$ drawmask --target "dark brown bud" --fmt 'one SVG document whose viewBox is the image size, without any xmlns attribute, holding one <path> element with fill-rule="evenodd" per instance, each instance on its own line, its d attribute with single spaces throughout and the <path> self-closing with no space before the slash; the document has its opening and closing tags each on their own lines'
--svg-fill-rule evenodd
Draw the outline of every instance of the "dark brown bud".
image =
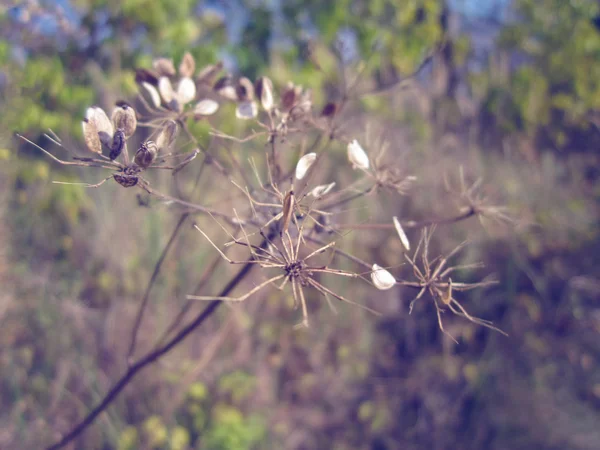
<svg viewBox="0 0 600 450">
<path fill-rule="evenodd" d="M 111 160 L 115 160 L 122 152 L 125 145 L 125 138 L 124 131 L 119 128 L 115 132 L 111 146 L 109 156 Z"/>
<path fill-rule="evenodd" d="M 326 117 L 332 117 L 336 114 L 337 110 L 337 104 L 333 102 L 328 102 L 324 107 L 321 113 L 321 116 Z"/>
<path fill-rule="evenodd" d="M 134 162 L 140 167 L 144 169 L 150 166 L 155 159 L 157 155 L 158 151 L 157 145 L 153 141 L 149 140 L 141 144 L 140 148 L 136 152 L 134 159 Z"/>
<path fill-rule="evenodd" d="M 136 186 L 139 180 L 138 176 L 132 175 L 124 175 L 116 173 L 112 175 L 114 176 L 113 177 L 116 182 L 122 186 L 127 188 Z"/>
<path fill-rule="evenodd" d="M 142 68 L 135 69 L 135 80 L 137 84 L 141 84 L 145 82 L 150 84 L 157 87 L 158 81 L 158 75 L 154 72 L 150 70 Z"/>
</svg>

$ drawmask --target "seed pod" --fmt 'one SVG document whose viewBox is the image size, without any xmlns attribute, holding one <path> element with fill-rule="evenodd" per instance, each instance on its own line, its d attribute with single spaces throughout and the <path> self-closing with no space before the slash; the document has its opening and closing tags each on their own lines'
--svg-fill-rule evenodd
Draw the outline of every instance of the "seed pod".
<svg viewBox="0 0 600 450">
<path fill-rule="evenodd" d="M 96 128 L 98 136 L 101 142 L 105 145 L 110 148 L 112 141 L 114 131 L 113 126 L 111 122 L 106 114 L 102 108 L 96 107 L 92 107 L 87 109 L 86 113 L 86 117 L 89 122 L 93 122 Z"/>
<path fill-rule="evenodd" d="M 238 81 L 236 88 L 236 93 L 238 101 L 243 102 L 248 101 L 252 101 L 254 98 L 254 87 L 251 81 L 246 77 L 241 77 Z"/>
<path fill-rule="evenodd" d="M 171 77 L 176 75 L 176 71 L 172 60 L 165 58 L 158 58 L 153 61 L 153 68 L 158 72 L 159 76 L 167 76 Z"/>
<path fill-rule="evenodd" d="M 112 116 L 112 120 L 115 128 L 123 130 L 124 135 L 126 139 L 127 139 L 133 135 L 136 129 L 137 125 L 137 121 L 136 114 L 133 108 L 126 103 L 120 103 L 113 111 Z"/>
<path fill-rule="evenodd" d="M 238 104 L 236 111 L 236 117 L 240 119 L 251 119 L 257 116 L 258 110 L 256 103 L 253 101 L 246 101 Z"/>
<path fill-rule="evenodd" d="M 266 111 L 270 111 L 273 107 L 274 103 L 273 96 L 273 85 L 271 80 L 267 77 L 260 77 L 255 83 L 255 92 L 257 96 L 260 101 L 262 106 Z"/>
<path fill-rule="evenodd" d="M 141 168 L 145 169 L 150 166 L 156 157 L 158 152 L 157 144 L 150 140 L 141 144 L 140 148 L 136 152 L 134 159 L 134 162 Z"/>
<path fill-rule="evenodd" d="M 296 104 L 299 98 L 302 91 L 302 86 L 295 86 L 293 83 L 289 82 L 283 92 L 281 96 L 281 105 L 284 111 L 289 111 Z"/>
<path fill-rule="evenodd" d="M 452 299 L 452 281 L 449 277 L 448 282 L 448 286 L 447 291 L 442 293 L 441 295 L 441 299 L 442 301 L 445 305 L 449 305 L 451 303 Z"/>
<path fill-rule="evenodd" d="M 290 190 L 286 195 L 284 199 L 283 205 L 282 222 L 280 233 L 281 235 L 287 231 L 289 227 L 291 220 L 294 208 L 294 203 L 295 199 L 293 190 Z"/>
<path fill-rule="evenodd" d="M 187 51 L 183 56 L 182 60 L 179 67 L 179 74 L 183 77 L 191 77 L 195 71 L 195 61 L 192 55 Z"/>
<path fill-rule="evenodd" d="M 348 144 L 347 148 L 347 152 L 348 158 L 352 165 L 353 169 L 359 168 L 365 170 L 369 169 L 369 159 L 365 151 L 360 145 L 356 139 Z"/>
<path fill-rule="evenodd" d="M 137 84 L 148 83 L 154 86 L 156 86 L 158 82 L 158 75 L 154 72 L 150 70 L 143 68 L 135 69 L 135 80 Z"/>
<path fill-rule="evenodd" d="M 321 113 L 321 116 L 326 117 L 332 117 L 336 114 L 337 110 L 337 104 L 333 102 L 328 102 L 324 107 Z"/>
<path fill-rule="evenodd" d="M 400 239 L 402 244 L 407 251 L 410 250 L 410 244 L 408 238 L 401 225 L 397 217 L 393 216 L 393 223 Z"/>
<path fill-rule="evenodd" d="M 125 145 L 125 138 L 124 131 L 119 128 L 115 133 L 113 137 L 112 143 L 110 147 L 110 151 L 109 156 L 111 160 L 115 160 L 122 152 Z"/>
<path fill-rule="evenodd" d="M 164 102 L 168 105 L 173 99 L 175 95 L 172 85 L 168 77 L 161 77 L 158 82 L 158 90 Z"/>
<path fill-rule="evenodd" d="M 178 84 L 177 91 L 177 99 L 180 104 L 184 105 L 188 103 L 194 99 L 196 95 L 196 87 L 194 82 L 190 77 L 185 77 L 180 80 Z"/>
<path fill-rule="evenodd" d="M 156 146 L 157 152 L 166 152 L 171 146 L 176 139 L 178 130 L 178 126 L 176 122 L 172 120 L 167 121 L 167 122 L 158 136 L 156 142 Z M 151 140 L 147 142 L 152 142 Z"/>
<path fill-rule="evenodd" d="M 237 100 L 237 96 L 235 87 L 233 85 L 232 79 L 230 75 L 227 75 L 220 78 L 216 83 L 213 88 L 218 94 L 222 96 L 231 100 Z"/>
<path fill-rule="evenodd" d="M 100 141 L 96 124 L 85 117 L 82 123 L 82 127 L 83 131 L 84 141 L 87 147 L 92 153 L 102 154 L 102 145 Z"/>
<path fill-rule="evenodd" d="M 128 188 L 137 185 L 139 179 L 137 176 L 133 175 L 124 175 L 116 173 L 112 175 L 114 176 L 113 177 L 116 182 L 124 187 Z"/>
<path fill-rule="evenodd" d="M 208 116 L 214 114 L 219 108 L 219 104 L 215 101 L 211 99 L 203 99 L 196 104 L 193 111 L 195 116 Z M 197 119 L 200 117 L 196 117 Z"/>
<path fill-rule="evenodd" d="M 334 182 L 331 183 L 326 185 L 320 185 L 313 188 L 309 194 L 310 195 L 314 197 L 319 198 L 325 195 L 331 191 L 331 189 L 337 184 Z"/>
<path fill-rule="evenodd" d="M 312 165 L 315 161 L 317 157 L 317 153 L 309 153 L 300 158 L 297 164 L 295 172 L 296 179 L 301 180 L 306 174 Z"/>
<path fill-rule="evenodd" d="M 147 82 L 142 82 L 141 85 L 149 94 L 152 100 L 153 105 L 157 108 L 159 108 L 162 102 L 161 99 L 160 95 L 158 91 L 155 86 Z"/>
<path fill-rule="evenodd" d="M 390 272 L 382 268 L 376 264 L 373 264 L 372 268 L 371 277 L 373 283 L 377 289 L 382 290 L 387 290 L 391 288 L 396 284 L 396 280 Z"/>
<path fill-rule="evenodd" d="M 197 76 L 196 81 L 199 84 L 208 85 L 212 84 L 216 75 L 222 70 L 223 66 L 223 62 L 218 62 L 218 63 L 204 67 Z"/>
</svg>

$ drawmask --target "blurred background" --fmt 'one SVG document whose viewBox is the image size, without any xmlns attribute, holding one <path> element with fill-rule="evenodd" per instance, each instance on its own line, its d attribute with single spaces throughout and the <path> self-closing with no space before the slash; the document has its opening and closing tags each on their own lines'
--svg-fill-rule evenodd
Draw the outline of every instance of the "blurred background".
<svg viewBox="0 0 600 450">
<path fill-rule="evenodd" d="M 385 314 L 378 318 L 342 304 L 338 315 L 313 301 L 311 329 L 300 332 L 292 329 L 297 317 L 275 290 L 241 308 L 223 308 L 168 357 L 144 371 L 71 448 L 132 450 L 137 449 L 600 449 L 600 245 L 598 226 L 600 181 L 600 5 L 594 0 L 353 0 L 325 1 L 77 0 L 13 2 L 2 0 L 0 7 L 0 435 L 0 449 L 37 449 L 52 442 L 90 410 L 125 370 L 129 332 L 152 272 L 181 215 L 111 183 L 95 190 L 50 184 L 52 180 L 98 182 L 98 172 L 69 170 L 13 137 L 16 130 L 38 142 L 49 127 L 72 146 L 81 146 L 81 120 L 88 106 L 97 104 L 109 111 L 116 100 L 135 96 L 134 68 L 151 66 L 153 57 L 164 56 L 178 60 L 188 50 L 200 66 L 222 60 L 227 70 L 252 78 L 268 74 L 278 86 L 290 80 L 314 90 L 317 104 L 333 94 L 340 75 L 327 57 L 329 48 L 343 48 L 343 61 L 381 88 L 413 73 L 430 52 L 440 49 L 411 83 L 354 104 L 359 141 L 370 151 L 385 140 L 395 164 L 419 178 L 418 186 L 393 204 L 397 216 L 416 220 L 452 214 L 452 198 L 441 194 L 441 174 L 457 175 L 459 166 L 473 180 L 481 176 L 488 196 L 509 210 L 516 223 L 500 226 L 472 219 L 436 230 L 435 252 L 447 251 L 467 237 L 472 241 L 464 258 L 484 263 L 500 284 L 462 296 L 463 304 L 475 315 L 494 321 L 510 337 L 449 317 L 445 325 L 460 343 L 451 343 L 440 331 L 431 301 L 423 300 L 408 314 L 412 292 L 397 288 L 383 293 L 340 286 L 342 293 L 367 296 Z M 216 254 L 188 225 L 178 235 L 152 290 L 137 355 L 150 348 Z M 360 256 L 392 266 L 402 263 L 397 236 L 389 231 L 363 241 Z M 241 137 L 246 129 L 224 119 L 220 125 Z M 215 276 L 207 290 L 215 293 L 227 281 Z M 153 182 L 168 189 L 169 175 L 160 174 Z M 208 142 L 207 128 L 195 129 L 201 142 Z M 389 221 L 389 209 L 372 221 Z M 249 144 L 259 155 L 265 147 Z M 418 231 L 408 233 L 415 244 Z"/>
</svg>

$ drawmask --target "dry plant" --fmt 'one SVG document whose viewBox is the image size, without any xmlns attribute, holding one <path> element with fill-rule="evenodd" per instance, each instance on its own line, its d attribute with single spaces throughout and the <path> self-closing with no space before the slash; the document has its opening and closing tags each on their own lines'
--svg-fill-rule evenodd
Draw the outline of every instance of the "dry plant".
<svg viewBox="0 0 600 450">
<path fill-rule="evenodd" d="M 85 146 L 94 155 L 63 160 L 26 137 L 18 135 L 61 165 L 110 170 L 114 173 L 97 183 L 79 183 L 96 189 L 112 178 L 122 187 L 138 187 L 182 214 L 155 267 L 132 327 L 127 370 L 94 410 L 49 449 L 61 448 L 73 440 L 103 412 L 140 371 L 171 351 L 211 316 L 222 302 L 243 302 L 271 285 L 282 291 L 289 285 L 295 306 L 301 310 L 300 326 L 309 327 L 308 287 L 325 298 L 333 310 L 332 298 L 375 313 L 358 299 L 345 297 L 323 283 L 321 275 L 358 282 L 382 290 L 406 288 L 419 290 L 409 309 L 428 292 L 434 301 L 439 327 L 445 334 L 441 316 L 445 309 L 472 322 L 502 332 L 488 321 L 472 316 L 455 297 L 455 293 L 488 286 L 494 282 L 461 283 L 451 280 L 455 271 L 479 268 L 479 264 L 448 266 L 448 262 L 467 242 L 460 245 L 446 256 L 430 259 L 429 249 L 435 225 L 450 225 L 473 216 L 493 216 L 508 222 L 502 209 L 489 206 L 477 192 L 479 182 L 467 188 L 463 178 L 459 200 L 468 204 L 468 211 L 459 208 L 456 217 L 432 218 L 424 221 L 400 220 L 390 212 L 385 223 L 370 223 L 375 196 L 383 189 L 390 195 L 407 195 L 416 178 L 384 160 L 388 144 L 370 152 L 361 145 L 355 129 L 346 129 L 351 105 L 362 96 L 382 93 L 369 87 L 360 72 L 350 80 L 351 70 L 340 61 L 340 99 L 328 101 L 316 114 L 310 90 L 290 82 L 280 89 L 278 96 L 271 80 L 262 76 L 254 83 L 242 76 L 235 79 L 219 63 L 205 67 L 196 75 L 195 59 L 186 52 L 177 70 L 171 59 L 155 59 L 152 69 L 139 69 L 135 75 L 141 91 L 135 104 L 118 103 L 110 119 L 100 107 L 90 107 L 82 124 Z M 176 316 L 145 355 L 135 360 L 137 337 L 152 288 L 166 256 L 189 216 L 197 214 L 205 215 L 222 229 L 230 241 L 222 248 L 213 241 L 213 232 L 196 220 L 196 228 L 217 254 Z M 406 252 L 411 248 L 405 229 L 423 229 L 417 248 L 404 266 L 401 254 L 388 268 L 365 261 L 364 233 L 395 229 Z M 206 292 L 206 285 L 221 260 L 241 268 L 216 296 Z M 226 102 L 235 103 L 235 119 L 249 125 L 250 133 L 243 137 L 232 136 L 219 127 L 219 120 L 228 120 L 220 106 Z M 173 174 L 174 195 L 162 193 L 153 186 L 153 181 L 141 176 L 152 170 L 167 170 Z M 204 149 L 191 130 L 192 121 L 208 121 L 211 143 Z M 267 183 L 248 151 L 258 144 L 265 146 Z M 243 294 L 231 294 L 255 266 L 262 279 Z M 212 172 L 213 176 L 202 194 L 203 204 L 192 200 L 202 175 Z M 353 253 L 337 245 L 348 229 L 361 229 L 353 234 Z M 196 177 L 181 177 L 183 167 L 195 167 L 194 159 L 203 153 Z M 204 310 L 189 320 L 188 313 L 197 299 L 210 302 Z M 335 165 L 334 178 L 320 185 L 312 181 L 321 177 L 328 166 Z M 126 146 L 136 132 L 140 143 L 132 158 Z M 411 269 L 414 279 L 403 280 L 390 272 Z M 349 270 L 334 266 L 342 258 L 361 270 Z M 231 247 L 241 248 L 245 255 L 239 259 L 227 255 Z M 226 198 L 217 200 L 218 208 L 206 204 L 221 192 L 227 192 Z M 352 212 L 366 211 L 367 220 L 352 220 Z M 191 144 L 195 150 L 177 153 L 172 150 Z M 50 133 L 49 140 L 64 149 L 61 139 Z M 412 77 L 401 79 L 397 87 L 404 88 Z M 341 224 L 339 217 L 351 217 L 352 223 Z M 414 74 L 419 73 L 431 56 L 427 57 Z M 181 185 L 191 190 L 187 195 L 182 194 Z M 339 162 L 347 158 L 346 170 Z M 345 155 L 338 155 L 340 147 L 345 148 Z M 250 186 L 253 177 L 259 186 Z M 362 200 L 369 205 L 353 205 Z"/>
</svg>

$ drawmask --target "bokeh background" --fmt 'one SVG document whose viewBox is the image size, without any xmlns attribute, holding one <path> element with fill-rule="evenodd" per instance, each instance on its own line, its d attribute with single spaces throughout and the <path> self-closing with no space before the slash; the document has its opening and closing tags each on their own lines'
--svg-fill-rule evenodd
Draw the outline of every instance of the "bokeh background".
<svg viewBox="0 0 600 450">
<path fill-rule="evenodd" d="M 240 308 L 224 308 L 166 359 L 146 370 L 71 448 L 132 450 L 137 449 L 600 449 L 600 245 L 598 225 L 600 185 L 600 5 L 594 0 L 353 0 L 325 1 L 77 0 L 14 2 L 0 3 L 0 417 L 0 449 L 36 449 L 50 443 L 94 406 L 124 370 L 129 334 L 143 291 L 180 215 L 162 204 L 149 205 L 113 183 L 96 190 L 50 184 L 53 179 L 96 182 L 96 172 L 67 170 L 12 136 L 16 130 L 36 140 L 49 127 L 74 146 L 81 145 L 81 119 L 87 107 L 96 103 L 109 110 L 116 100 L 135 96 L 134 67 L 150 67 L 153 56 L 179 57 L 190 50 L 200 66 L 222 60 L 228 70 L 251 77 L 268 74 L 280 86 L 290 79 L 313 89 L 324 100 L 339 80 L 334 64 L 317 69 L 313 61 L 333 46 L 344 44 L 346 62 L 381 87 L 413 72 L 430 51 L 446 43 L 410 85 L 355 104 L 359 137 L 368 151 L 385 139 L 396 164 L 419 177 L 419 186 L 396 203 L 397 215 L 416 220 L 452 212 L 452 198 L 440 194 L 440 174 L 461 168 L 472 177 L 480 177 L 495 201 L 509 209 L 516 222 L 499 226 L 472 219 L 437 231 L 436 250 L 449 250 L 467 236 L 472 242 L 466 256 L 483 262 L 501 283 L 463 297 L 465 305 L 478 316 L 493 320 L 509 337 L 449 317 L 447 327 L 460 343 L 453 344 L 440 332 L 431 302 L 423 301 L 408 315 L 411 292 L 398 289 L 376 294 L 340 285 L 342 292 L 377 297 L 383 317 L 373 317 L 357 309 L 340 307 L 340 314 L 312 304 L 313 326 L 302 333 L 291 328 L 297 317 L 274 291 Z M 140 352 L 149 349 L 215 254 L 188 225 L 180 234 L 157 279 L 141 334 Z M 361 257 L 398 265 L 396 236 L 383 231 L 363 242 Z M 215 272 L 209 291 L 214 292 L 227 281 Z M 228 131 L 241 135 L 245 131 L 232 120 Z M 197 128 L 200 140 L 207 140 L 207 129 Z M 168 175 L 153 181 L 168 186 Z"/>
</svg>

